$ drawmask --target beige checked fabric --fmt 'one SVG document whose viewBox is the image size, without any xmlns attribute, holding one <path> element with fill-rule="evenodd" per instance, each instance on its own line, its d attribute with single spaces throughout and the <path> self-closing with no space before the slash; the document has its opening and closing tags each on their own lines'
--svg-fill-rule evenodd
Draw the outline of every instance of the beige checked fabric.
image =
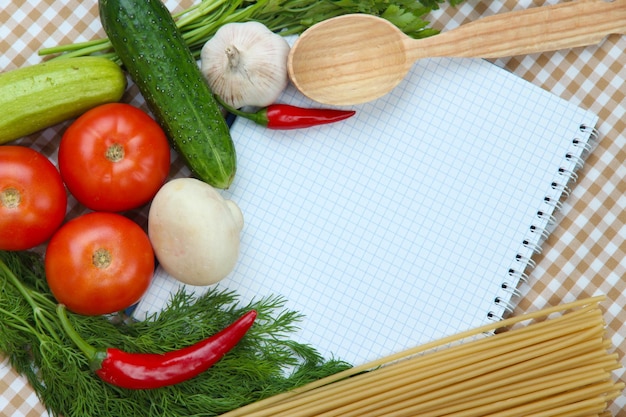
<svg viewBox="0 0 626 417">
<path fill-rule="evenodd" d="M 521 296 L 517 298 L 514 315 L 596 294 L 604 294 L 609 298 L 603 305 L 608 334 L 622 360 L 626 353 L 626 58 L 626 36 L 612 35 L 599 45 L 571 50 L 493 60 L 496 64 L 557 95 L 595 112 L 601 118 L 597 127 L 600 143 L 588 159 L 560 213 L 560 222 L 543 246 L 542 252 L 535 259 L 538 265 L 530 272 L 528 282 L 520 287 Z M 0 0 L 0 72 L 39 62 L 38 49 L 59 44 L 89 40 L 103 35 L 97 12 L 97 0 Z M 430 17 L 432 25 L 442 30 L 448 30 L 466 22 L 497 13 L 546 5 L 557 0 L 468 0 L 456 9 L 445 5 Z M 47 414 L 28 384 L 5 361 L 0 361 L 0 416 L 37 417 Z M 67 125 L 62 124 L 23 139 L 19 142 L 34 147 L 55 160 L 59 134 Z M 614 416 L 626 416 L 626 396 L 622 396 L 609 406 Z M 167 0 L 166 5 L 172 10 L 180 10 L 199 0 Z M 124 100 L 143 107 L 143 100 L 132 87 Z M 70 216 L 79 215 L 82 209 L 71 199 Z M 145 225 L 145 213 L 140 210 L 132 214 L 141 225 Z M 177 175 L 183 167 L 179 161 L 175 161 L 172 175 Z M 624 370 L 615 371 L 615 379 L 625 380 Z"/>
</svg>

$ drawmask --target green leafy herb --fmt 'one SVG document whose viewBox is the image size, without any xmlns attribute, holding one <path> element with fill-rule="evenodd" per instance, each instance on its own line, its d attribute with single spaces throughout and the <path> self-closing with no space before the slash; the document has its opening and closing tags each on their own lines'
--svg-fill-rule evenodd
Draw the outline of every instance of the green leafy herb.
<svg viewBox="0 0 626 417">
<path fill-rule="evenodd" d="M 440 4 L 446 2 L 454 6 L 460 4 L 464 0 L 286 0 L 201 0 L 200 2 L 181 12 L 173 15 L 186 42 L 195 56 L 199 56 L 202 46 L 223 24 L 253 20 L 265 24 L 269 29 L 282 35 L 300 34 L 309 27 L 323 20 L 348 13 L 365 13 L 383 17 L 396 25 L 409 36 L 416 38 L 423 38 L 437 34 L 438 30 L 428 27 L 429 22 L 423 19 L 430 11 L 438 9 Z M 60 54 L 66 57 L 92 55 L 102 55 L 120 64 L 120 60 L 107 38 L 90 41 L 41 49 L 40 55 Z"/>
<path fill-rule="evenodd" d="M 302 317 L 299 313 L 284 309 L 284 300 L 279 297 L 265 298 L 240 306 L 236 294 L 230 291 L 214 289 L 203 295 L 197 296 L 181 291 L 175 294 L 161 313 L 152 315 L 144 321 L 133 321 L 122 313 L 109 317 L 68 314 L 73 326 L 86 341 L 95 346 L 112 347 L 135 352 L 163 352 L 182 348 L 218 332 L 246 311 L 256 308 L 258 315 L 255 324 L 240 343 L 208 371 L 193 379 L 173 386 L 151 390 L 127 390 L 104 383 L 90 370 L 86 358 L 66 335 L 55 312 L 56 303 L 47 286 L 41 257 L 35 253 L 0 251 L 0 352 L 7 355 L 12 366 L 20 373 L 26 376 L 51 415 L 68 417 L 197 416 L 214 416 L 349 368 L 347 363 L 336 359 L 325 360 L 313 347 L 288 339 Z"/>
</svg>

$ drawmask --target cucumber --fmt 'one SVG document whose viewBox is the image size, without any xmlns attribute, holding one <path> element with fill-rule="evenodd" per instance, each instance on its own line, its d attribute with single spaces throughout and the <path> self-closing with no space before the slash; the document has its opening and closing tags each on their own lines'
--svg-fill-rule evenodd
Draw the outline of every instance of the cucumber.
<svg viewBox="0 0 626 417">
<path fill-rule="evenodd" d="M 168 10 L 160 0 L 100 0 L 99 9 L 102 25 L 117 54 L 156 118 L 166 132 L 171 144 L 197 178 L 217 188 L 226 189 L 232 183 L 236 169 L 236 153 L 229 129 L 207 82 L 203 77 L 198 66 Z"/>
<path fill-rule="evenodd" d="M 107 59 L 99 57 L 78 57 L 54 60 L 16 69 L 0 74 L 0 138 L 0 144 L 14 140 L 75 117 L 100 104 L 119 101 L 123 96 L 126 86 L 126 78 L 119 66 Z"/>
</svg>

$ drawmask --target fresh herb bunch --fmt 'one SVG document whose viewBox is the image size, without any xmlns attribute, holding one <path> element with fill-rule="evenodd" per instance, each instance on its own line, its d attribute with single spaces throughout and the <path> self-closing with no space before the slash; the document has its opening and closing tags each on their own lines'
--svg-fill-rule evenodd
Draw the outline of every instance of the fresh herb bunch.
<svg viewBox="0 0 626 417">
<path fill-rule="evenodd" d="M 284 300 L 278 297 L 269 297 L 240 306 L 234 292 L 214 289 L 198 297 L 183 291 L 176 293 L 161 313 L 152 315 L 144 321 L 134 321 L 120 313 L 111 317 L 68 314 L 73 326 L 89 344 L 101 347 L 113 347 L 134 352 L 163 352 L 182 348 L 218 332 L 246 311 L 256 308 L 258 315 L 255 324 L 240 343 L 208 371 L 193 379 L 176 385 L 150 390 L 127 390 L 104 383 L 90 370 L 87 359 L 66 335 L 55 312 L 56 303 L 47 286 L 41 257 L 35 253 L 0 251 L 0 351 L 8 357 L 11 365 L 28 379 L 44 405 L 52 415 L 68 417 L 199 416 L 218 415 L 257 400 L 268 397 L 349 368 L 347 363 L 335 359 L 325 360 L 313 347 L 288 339 L 302 317 L 299 313 L 284 309 Z"/>
<path fill-rule="evenodd" d="M 446 2 L 453 6 L 460 4 L 464 0 L 278 0 L 201 0 L 200 2 L 181 12 L 173 15 L 186 42 L 195 56 L 199 56 L 204 43 L 213 36 L 220 26 L 233 22 L 258 21 L 266 25 L 269 29 L 282 35 L 300 34 L 309 27 L 323 20 L 349 13 L 364 13 L 383 17 L 397 26 L 405 33 L 414 38 L 422 38 L 438 34 L 438 30 L 429 27 L 429 22 L 423 19 L 430 11 L 438 9 L 439 5 Z M 84 42 L 57 46 L 40 50 L 39 55 L 61 54 L 65 57 L 93 55 L 102 55 L 120 64 L 120 60 L 107 38 Z"/>
</svg>

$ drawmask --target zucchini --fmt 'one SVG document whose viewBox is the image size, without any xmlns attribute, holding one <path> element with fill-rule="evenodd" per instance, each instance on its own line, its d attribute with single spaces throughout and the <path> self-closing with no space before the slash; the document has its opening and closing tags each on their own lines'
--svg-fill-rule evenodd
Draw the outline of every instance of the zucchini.
<svg viewBox="0 0 626 417">
<path fill-rule="evenodd" d="M 100 104 L 119 101 L 123 96 L 126 86 L 125 75 L 118 65 L 103 57 L 79 57 L 54 60 L 16 69 L 0 74 L 0 138 L 0 144 L 14 140 L 75 117 Z"/>
<path fill-rule="evenodd" d="M 217 188 L 226 189 L 232 182 L 236 169 L 236 153 L 229 129 L 207 82 L 202 75 L 198 66 L 168 10 L 160 0 L 100 0 L 99 5 L 100 18 L 104 29 L 117 54 L 156 118 L 166 132 L 172 146 L 184 160 L 186 164 L 199 179 Z"/>
</svg>

